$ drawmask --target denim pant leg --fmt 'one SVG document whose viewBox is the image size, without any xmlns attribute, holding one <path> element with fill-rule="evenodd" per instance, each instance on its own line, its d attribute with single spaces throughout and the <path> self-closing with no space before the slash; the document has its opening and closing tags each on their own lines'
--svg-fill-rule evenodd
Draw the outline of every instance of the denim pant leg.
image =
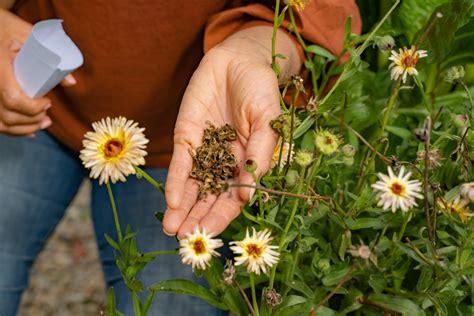
<svg viewBox="0 0 474 316">
<path fill-rule="evenodd" d="M 45 132 L 39 132 L 35 138 L 11 137 L 0 134 L 0 316 L 12 316 L 16 314 L 20 298 L 23 291 L 27 286 L 28 272 L 33 262 L 42 248 L 77 191 L 84 176 L 83 168 L 75 155 L 57 142 Z"/>
<path fill-rule="evenodd" d="M 137 240 L 139 251 L 144 252 L 166 250 L 172 250 L 178 248 L 178 243 L 175 238 L 168 237 L 163 233 L 161 223 L 154 218 L 154 211 L 164 211 L 166 206 L 163 195 L 144 179 L 138 179 L 133 176 L 129 176 L 126 183 L 119 183 L 112 186 L 119 214 L 120 222 L 123 233 L 127 224 L 131 225 L 133 230 L 138 232 Z M 118 309 L 128 315 L 134 315 L 131 296 L 121 279 L 120 273 L 116 267 L 112 249 L 105 240 L 104 233 L 117 239 L 113 218 L 113 215 L 105 186 L 99 186 L 95 180 L 93 186 L 93 217 L 100 254 L 108 286 L 114 286 L 116 292 Z M 193 297 L 181 295 L 160 293 L 155 296 L 154 303 L 150 310 L 149 315 L 157 316 L 162 315 L 171 316 L 178 315 L 182 316 L 195 315 L 227 315 L 227 312 L 221 311 L 201 300 Z M 203 284 L 204 280 L 196 277 L 189 266 L 182 264 L 179 255 L 163 255 L 158 257 L 144 269 L 138 278 L 143 281 L 145 287 L 162 280 L 174 278 L 181 278 L 190 279 Z M 166 177 L 166 169 L 153 169 L 147 168 L 146 171 L 156 180 L 163 183 Z"/>
</svg>

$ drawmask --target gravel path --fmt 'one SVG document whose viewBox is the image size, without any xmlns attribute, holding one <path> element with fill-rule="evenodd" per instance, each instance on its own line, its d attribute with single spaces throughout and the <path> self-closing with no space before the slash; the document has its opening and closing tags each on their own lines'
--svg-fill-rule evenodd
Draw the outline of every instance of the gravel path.
<svg viewBox="0 0 474 316">
<path fill-rule="evenodd" d="M 105 288 L 91 221 L 89 203 L 90 199 L 88 181 L 83 186 L 44 249 L 35 263 L 31 272 L 29 288 L 23 295 L 19 316 L 46 316 L 55 315 L 66 316 L 73 315 L 78 316 L 99 315 L 106 301 L 105 294 Z"/>
</svg>

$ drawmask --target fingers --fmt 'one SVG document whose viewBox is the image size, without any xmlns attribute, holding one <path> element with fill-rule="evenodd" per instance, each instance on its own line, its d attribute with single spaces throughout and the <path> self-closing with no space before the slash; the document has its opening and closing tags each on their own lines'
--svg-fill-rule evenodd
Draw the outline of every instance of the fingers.
<svg viewBox="0 0 474 316">
<path fill-rule="evenodd" d="M 268 124 L 263 124 L 260 128 L 256 129 L 251 135 L 247 144 L 245 159 L 241 169 L 239 179 L 239 183 L 252 185 L 255 181 L 252 173 L 245 171 L 244 164 L 251 164 L 255 163 L 258 167 L 255 171 L 256 176 L 260 177 L 266 172 L 267 172 L 271 165 L 271 161 L 278 137 L 277 133 L 274 132 Z M 250 200 L 255 190 L 247 187 L 241 187 L 238 192 L 241 200 L 245 201 Z"/>
<path fill-rule="evenodd" d="M 71 74 L 67 75 L 60 83 L 63 87 L 70 87 L 76 85 L 77 81 L 73 75 Z"/>
<path fill-rule="evenodd" d="M 214 195 L 208 195 L 205 199 L 197 202 L 194 206 L 189 214 L 186 219 L 179 228 L 178 235 L 178 239 L 182 239 L 186 237 L 188 233 L 192 233 L 195 227 L 199 225 L 199 223 L 204 216 L 208 213 L 214 203 L 218 198 Z"/>
<path fill-rule="evenodd" d="M 201 219 L 200 223 L 200 227 L 205 228 L 207 232 L 210 232 L 217 235 L 221 233 L 241 212 L 240 208 L 243 202 L 238 196 L 237 191 L 233 189 L 230 192 L 221 194 L 213 205 L 209 212 Z M 180 234 L 182 233 L 184 234 L 190 231 L 184 231 L 183 227 L 183 232 L 180 229 Z"/>
<path fill-rule="evenodd" d="M 43 122 L 36 124 L 21 125 L 17 125 L 9 126 L 0 121 L 0 132 L 5 133 L 16 136 L 32 135 L 40 129 L 45 129 L 50 126 L 52 122 L 50 118 L 46 116 Z"/>
<path fill-rule="evenodd" d="M 172 208 L 168 206 L 168 208 L 165 213 L 163 221 L 163 228 L 165 233 L 170 236 L 175 236 L 183 222 L 186 218 L 191 209 L 196 202 L 198 194 L 198 186 L 195 180 L 188 178 L 185 184 L 183 197 L 180 204 L 177 208 Z"/>
</svg>

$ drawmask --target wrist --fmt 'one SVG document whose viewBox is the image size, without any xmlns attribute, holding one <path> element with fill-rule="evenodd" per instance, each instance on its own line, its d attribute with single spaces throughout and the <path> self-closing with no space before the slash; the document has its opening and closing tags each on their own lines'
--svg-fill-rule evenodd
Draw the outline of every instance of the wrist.
<svg viewBox="0 0 474 316">
<path fill-rule="evenodd" d="M 272 56 L 272 36 L 273 28 L 270 26 L 265 26 L 255 26 L 236 32 L 214 48 L 238 54 L 238 57 L 244 59 L 263 64 L 271 68 Z M 290 76 L 298 74 L 300 70 L 302 62 L 298 52 L 297 44 L 292 40 L 290 36 L 283 31 L 278 29 L 276 39 L 276 53 L 286 56 L 286 59 L 278 58 L 277 61 L 280 66 L 281 72 L 279 77 L 280 83 L 284 83 Z"/>
</svg>

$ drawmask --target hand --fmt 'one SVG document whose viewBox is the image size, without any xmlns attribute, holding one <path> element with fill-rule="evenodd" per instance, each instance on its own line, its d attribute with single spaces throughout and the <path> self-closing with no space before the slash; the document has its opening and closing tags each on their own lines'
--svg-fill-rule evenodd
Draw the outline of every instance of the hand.
<svg viewBox="0 0 474 316">
<path fill-rule="evenodd" d="M 25 135 L 33 136 L 35 132 L 41 129 L 45 129 L 51 125 L 52 121 L 47 115 L 47 111 L 51 106 L 51 100 L 45 97 L 34 99 L 30 98 L 23 93 L 15 78 L 13 68 L 13 60 L 30 33 L 32 26 L 11 13 L 0 9 L 0 132 L 12 135 Z M 66 86 L 70 86 L 75 84 L 75 78 L 70 75 L 63 80 L 62 84 Z"/>
<path fill-rule="evenodd" d="M 256 175 L 260 176 L 270 168 L 271 160 L 278 136 L 270 127 L 269 122 L 280 114 L 278 81 L 271 67 L 271 27 L 255 27 L 240 32 L 228 38 L 220 45 L 210 50 L 204 57 L 191 79 L 183 98 L 175 128 L 174 139 L 174 150 L 166 184 L 167 209 L 163 224 L 166 235 L 178 234 L 178 238 L 183 238 L 198 225 L 215 234 L 221 233 L 235 217 L 239 215 L 241 205 L 250 199 L 252 192 L 249 188 L 233 188 L 217 197 L 209 194 L 205 199 L 197 201 L 198 187 L 196 181 L 188 176 L 194 163 L 188 149 L 195 149 L 202 143 L 201 139 L 207 120 L 219 127 L 227 123 L 236 129 L 237 139 L 232 145 L 240 170 L 237 183 L 254 184 L 253 176 L 242 168 L 245 161 L 251 160 L 257 163 Z M 283 47 L 278 47 L 290 58 L 284 62 L 282 68 L 286 75 L 298 72 L 300 64 L 295 45 L 286 34 L 280 33 L 278 39 L 283 36 Z"/>
</svg>

